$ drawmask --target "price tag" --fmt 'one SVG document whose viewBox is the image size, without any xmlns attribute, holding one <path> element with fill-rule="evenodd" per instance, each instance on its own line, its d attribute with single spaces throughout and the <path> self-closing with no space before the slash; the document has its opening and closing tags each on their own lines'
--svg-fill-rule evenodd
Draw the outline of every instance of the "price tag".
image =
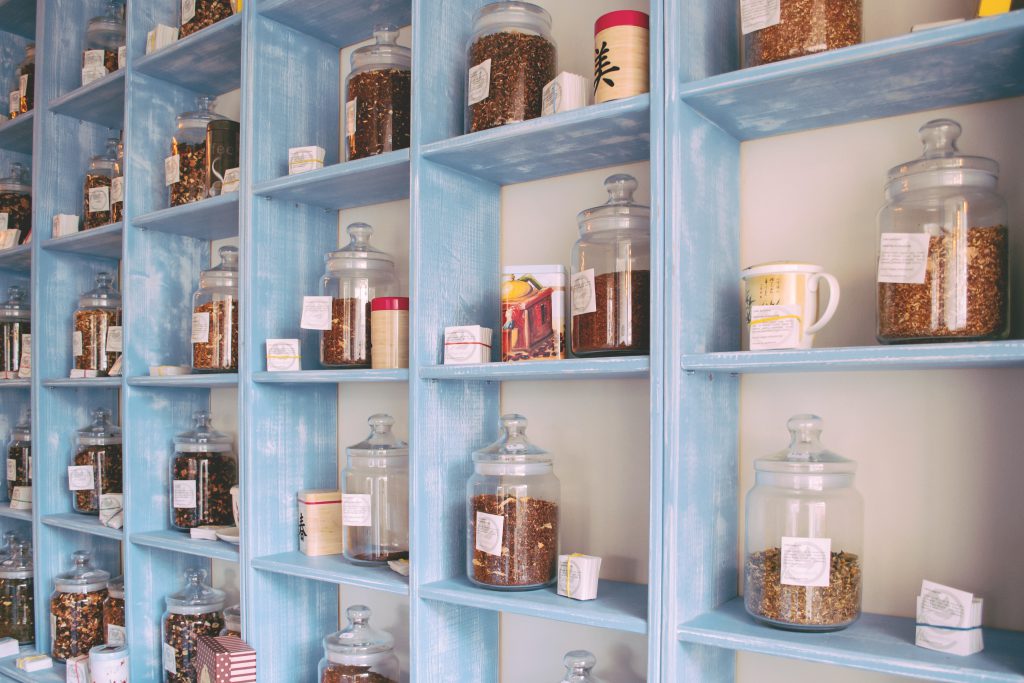
<svg viewBox="0 0 1024 683">
<path fill-rule="evenodd" d="M 372 525 L 372 511 L 371 502 L 372 498 L 370 494 L 342 494 L 342 522 L 344 526 L 361 527 L 368 527 Z"/>
<path fill-rule="evenodd" d="M 73 333 L 73 356 L 78 357 L 83 355 L 83 338 L 82 331 L 76 329 Z"/>
<path fill-rule="evenodd" d="M 193 509 L 197 507 L 196 484 L 196 480 L 174 480 L 172 487 L 172 505 L 174 508 Z"/>
<path fill-rule="evenodd" d="M 502 556 L 503 529 L 504 517 L 478 511 L 476 515 L 475 546 L 476 550 L 495 556 Z"/>
<path fill-rule="evenodd" d="M 87 490 L 91 490 L 95 488 L 94 468 L 89 465 L 82 466 L 68 466 L 69 490 L 74 491 Z"/>
<path fill-rule="evenodd" d="M 178 183 L 180 180 L 180 163 L 178 155 L 173 155 L 164 159 L 165 185 L 168 186 Z"/>
<path fill-rule="evenodd" d="M 210 312 L 199 312 L 192 314 L 192 322 L 191 343 L 195 344 L 200 343 L 209 343 L 210 321 Z"/>
<path fill-rule="evenodd" d="M 89 213 L 106 212 L 110 209 L 110 187 L 95 187 L 88 190 L 88 209 Z"/>
<path fill-rule="evenodd" d="M 107 330 L 106 343 L 106 351 L 110 353 L 121 353 L 123 350 L 123 328 L 120 326 L 109 326 Z"/>
<path fill-rule="evenodd" d="M 595 292 L 594 269 L 587 269 L 572 276 L 571 287 L 571 292 L 572 316 L 596 312 L 596 301 Z"/>
<path fill-rule="evenodd" d="M 303 329 L 320 330 L 330 330 L 332 327 L 332 307 L 333 301 L 331 296 L 305 296 L 303 299 L 303 305 L 300 326 Z"/>
<path fill-rule="evenodd" d="M 110 190 L 110 200 L 112 204 L 120 203 L 123 202 L 124 196 L 124 180 L 123 176 L 112 178 Z"/>
<path fill-rule="evenodd" d="M 346 103 L 346 136 L 350 137 L 354 135 L 356 131 L 357 121 L 357 98 L 351 100 Z"/>
<path fill-rule="evenodd" d="M 473 105 L 488 98 L 489 94 L 489 90 L 491 69 L 491 59 L 487 59 L 469 70 L 468 79 L 468 104 Z"/>
</svg>

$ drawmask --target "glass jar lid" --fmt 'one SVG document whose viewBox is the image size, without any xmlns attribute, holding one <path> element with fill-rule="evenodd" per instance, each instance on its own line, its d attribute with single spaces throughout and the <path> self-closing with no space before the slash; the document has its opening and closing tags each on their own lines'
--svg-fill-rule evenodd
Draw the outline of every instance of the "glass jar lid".
<svg viewBox="0 0 1024 683">
<path fill-rule="evenodd" d="M 629 174 L 614 174 L 605 179 L 604 184 L 609 199 L 604 204 L 581 211 L 577 216 L 580 234 L 590 232 L 613 229 L 638 229 L 649 230 L 650 206 L 634 203 L 633 196 L 638 186 L 637 180 Z"/>
<path fill-rule="evenodd" d="M 340 274 L 353 271 L 360 275 L 365 276 L 367 270 L 394 272 L 394 262 L 391 256 L 384 252 L 373 247 L 370 243 L 370 239 L 373 233 L 373 228 L 368 224 L 359 222 L 351 224 L 346 228 L 351 241 L 344 247 L 328 253 L 326 257 L 328 271 L 333 274 Z"/>
<path fill-rule="evenodd" d="M 584 650 L 574 650 L 564 654 L 563 663 L 566 669 L 566 673 L 561 683 L 586 683 L 594 681 L 590 673 L 596 663 L 596 658 L 591 652 Z"/>
<path fill-rule="evenodd" d="M 224 287 L 229 288 L 238 288 L 238 257 L 239 251 L 237 247 L 231 246 L 222 246 L 219 250 L 220 264 L 208 270 L 202 271 L 200 275 L 200 288 Z"/>
<path fill-rule="evenodd" d="M 398 457 L 407 458 L 409 453 L 408 444 L 395 436 L 392 431 L 395 421 L 392 416 L 385 414 L 374 414 L 368 420 L 371 431 L 368 437 L 363 441 L 347 448 L 348 457 L 373 458 L 391 458 Z"/>
<path fill-rule="evenodd" d="M 28 63 L 33 63 L 35 55 L 35 46 L 33 42 L 25 46 L 25 55 L 26 57 L 23 64 Z"/>
<path fill-rule="evenodd" d="M 105 171 L 112 176 L 118 175 L 118 146 L 120 142 L 118 138 L 108 138 L 106 142 L 106 147 L 103 152 L 92 157 L 89 163 L 89 170 Z"/>
<path fill-rule="evenodd" d="M 31 194 L 31 180 L 30 175 L 26 166 L 18 162 L 15 162 L 10 165 L 10 175 L 0 179 L 0 192 L 11 192 L 19 194 Z"/>
<path fill-rule="evenodd" d="M 55 586 L 58 591 L 68 593 L 86 593 L 101 590 L 105 588 L 110 577 L 109 572 L 94 567 L 91 562 L 91 552 L 80 550 L 73 553 L 73 567 L 68 571 L 58 574 L 55 578 Z"/>
<path fill-rule="evenodd" d="M 8 290 L 8 300 L 0 304 L 0 319 L 25 320 L 30 320 L 31 309 L 29 301 L 26 300 L 26 292 L 24 288 L 18 285 L 11 285 Z"/>
<path fill-rule="evenodd" d="M 949 185 L 994 185 L 999 171 L 998 163 L 986 157 L 963 155 L 958 152 L 957 141 L 963 130 L 958 122 L 950 119 L 936 119 L 926 123 L 918 130 L 923 147 L 922 156 L 889 169 L 887 188 L 894 193 L 922 188 Z"/>
<path fill-rule="evenodd" d="M 193 413 L 194 426 L 192 430 L 178 434 L 174 439 L 176 450 L 180 452 L 230 452 L 232 448 L 231 437 L 216 430 L 212 427 L 212 417 L 210 412 L 206 410 L 198 410 Z"/>
<path fill-rule="evenodd" d="M 7 579 L 23 579 L 32 578 L 33 574 L 33 566 L 32 561 L 31 546 L 28 541 L 17 541 L 14 545 L 13 553 L 10 558 L 0 563 L 0 577 Z"/>
<path fill-rule="evenodd" d="M 792 437 L 789 447 L 770 456 L 755 460 L 755 468 L 758 473 L 782 475 L 791 479 L 782 478 L 775 483 L 794 485 L 803 488 L 807 482 L 803 480 L 813 478 L 814 484 L 807 488 L 833 488 L 848 485 L 852 476 L 856 469 L 856 463 L 824 448 L 820 441 L 820 435 L 822 431 L 822 418 L 811 414 L 800 414 L 790 418 L 786 424 Z"/>
<path fill-rule="evenodd" d="M 90 425 L 78 431 L 78 444 L 83 445 L 97 445 L 118 444 L 122 443 L 121 432 L 118 426 L 110 422 L 111 412 L 103 408 L 97 408 L 92 412 L 93 420 Z"/>
<path fill-rule="evenodd" d="M 393 650 L 394 638 L 390 633 L 373 628 L 369 622 L 372 611 L 366 605 L 352 605 L 345 611 L 349 622 L 347 627 L 324 638 L 323 644 L 326 656 L 329 661 L 342 664 L 358 664 L 364 662 L 367 656 L 378 656 L 383 653 L 388 653 Z"/>
<path fill-rule="evenodd" d="M 114 278 L 111 273 L 103 271 L 96 274 L 96 287 L 82 295 L 79 300 L 79 308 L 121 309 L 122 300 L 120 292 L 113 287 Z"/>
<path fill-rule="evenodd" d="M 9 530 L 3 533 L 3 546 L 0 550 L 0 562 L 6 561 L 12 558 L 17 545 L 20 541 L 18 534 L 14 530 Z"/>
<path fill-rule="evenodd" d="M 12 431 L 12 438 L 17 441 L 31 441 L 31 409 L 27 408 Z"/>
<path fill-rule="evenodd" d="M 477 10 L 474 20 L 474 28 L 476 33 L 483 33 L 508 30 L 521 30 L 545 34 L 550 32 L 552 23 L 551 15 L 543 8 L 532 3 L 515 0 L 505 0 L 486 4 Z"/>
<path fill-rule="evenodd" d="M 195 615 L 222 611 L 226 596 L 223 591 L 213 588 L 203 583 L 207 576 L 207 571 L 197 568 L 189 568 L 184 571 L 185 585 L 180 591 L 169 595 L 165 598 L 167 609 L 170 613 L 176 614 Z"/>
<path fill-rule="evenodd" d="M 411 68 L 411 49 L 398 45 L 399 27 L 388 24 L 379 24 L 374 26 L 373 33 L 376 43 L 354 50 L 351 56 L 351 65 L 353 70 L 366 67 L 395 68 L 407 70 Z"/>
<path fill-rule="evenodd" d="M 188 131 L 191 133 L 201 128 L 204 138 L 207 126 L 210 121 L 223 119 L 227 118 L 212 111 L 213 98 L 208 96 L 198 96 L 196 99 L 196 107 L 195 111 L 180 113 L 176 118 L 177 129 L 180 131 Z"/>
<path fill-rule="evenodd" d="M 103 15 L 92 18 L 88 21 L 86 34 L 87 44 L 109 48 L 115 48 L 125 44 L 126 29 L 122 5 L 115 0 L 108 0 L 106 9 Z"/>
<path fill-rule="evenodd" d="M 474 452 L 473 457 L 476 472 L 481 474 L 502 475 L 529 475 L 546 473 L 552 470 L 552 460 L 548 452 L 535 446 L 528 441 L 526 436 L 527 418 L 518 414 L 501 415 L 501 433 L 496 441 L 484 448 Z"/>
<path fill-rule="evenodd" d="M 109 580 L 107 587 L 109 595 L 113 598 L 123 600 L 125 595 L 124 580 L 123 575 Z"/>
<path fill-rule="evenodd" d="M 236 632 L 241 632 L 241 616 L 240 605 L 236 605 L 230 606 L 224 609 L 223 613 L 226 629 Z"/>
</svg>

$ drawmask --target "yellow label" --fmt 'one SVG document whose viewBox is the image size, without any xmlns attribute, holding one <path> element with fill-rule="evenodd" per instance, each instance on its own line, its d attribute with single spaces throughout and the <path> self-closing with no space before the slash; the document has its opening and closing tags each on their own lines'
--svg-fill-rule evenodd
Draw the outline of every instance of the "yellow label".
<svg viewBox="0 0 1024 683">
<path fill-rule="evenodd" d="M 978 14 L 979 17 L 985 17 L 1009 12 L 1011 8 L 1011 0 L 980 0 Z"/>
</svg>

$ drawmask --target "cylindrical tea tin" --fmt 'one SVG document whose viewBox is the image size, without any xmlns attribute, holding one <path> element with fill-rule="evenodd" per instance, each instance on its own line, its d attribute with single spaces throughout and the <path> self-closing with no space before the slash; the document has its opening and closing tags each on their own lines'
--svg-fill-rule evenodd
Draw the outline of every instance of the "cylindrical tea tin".
<svg viewBox="0 0 1024 683">
<path fill-rule="evenodd" d="M 634 10 L 620 10 L 603 14 L 595 23 L 594 102 L 599 103 L 638 95 L 649 91 L 649 18 L 647 14 Z"/>
</svg>

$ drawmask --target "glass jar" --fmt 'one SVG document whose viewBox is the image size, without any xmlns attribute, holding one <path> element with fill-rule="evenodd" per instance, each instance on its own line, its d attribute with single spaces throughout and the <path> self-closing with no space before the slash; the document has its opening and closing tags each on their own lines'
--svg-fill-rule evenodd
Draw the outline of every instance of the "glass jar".
<svg viewBox="0 0 1024 683">
<path fill-rule="evenodd" d="M 110 199 L 111 203 L 111 222 L 115 223 L 123 221 L 124 213 L 124 175 L 125 171 L 124 156 L 124 135 L 122 130 L 119 138 L 117 147 L 116 166 L 117 174 L 111 181 Z"/>
<path fill-rule="evenodd" d="M 163 648 L 162 657 L 165 683 L 193 683 L 198 679 L 196 670 L 198 641 L 201 636 L 218 636 L 225 625 L 222 612 L 226 594 L 203 583 L 208 573 L 204 569 L 190 568 L 184 571 L 185 585 L 183 589 L 166 597 L 166 608 L 162 621 L 162 638 Z"/>
<path fill-rule="evenodd" d="M 241 637 L 241 618 L 240 605 L 236 605 L 225 608 L 223 614 L 225 626 L 218 635 L 225 636 L 232 636 Z"/>
<path fill-rule="evenodd" d="M 501 416 L 501 435 L 497 441 L 473 454 L 474 472 L 468 483 L 467 528 L 467 570 L 470 580 L 478 585 L 499 590 L 531 590 L 550 585 L 556 580 L 559 540 L 560 482 L 554 474 L 550 454 L 528 442 L 526 435 L 527 418 L 515 413 Z"/>
<path fill-rule="evenodd" d="M 370 624 L 371 609 L 363 605 L 352 605 L 345 611 L 349 622 L 347 627 L 324 638 L 324 657 L 319 664 L 319 683 L 399 683 L 400 669 L 398 659 L 394 652 L 394 638 L 389 632 L 375 630 Z"/>
<path fill-rule="evenodd" d="M 32 460 L 31 437 L 31 411 L 27 409 L 19 422 L 12 430 L 6 465 L 7 481 L 7 494 L 11 509 L 30 510 L 32 505 Z"/>
<path fill-rule="evenodd" d="M 180 0 L 179 29 L 179 40 L 217 22 L 231 17 L 234 13 L 232 0 Z"/>
<path fill-rule="evenodd" d="M 863 500 L 853 485 L 856 463 L 824 449 L 819 440 L 823 421 L 815 415 L 796 415 L 786 423 L 792 439 L 788 449 L 755 461 L 756 479 L 746 498 L 744 595 L 746 610 L 756 619 L 772 626 L 801 631 L 825 631 L 841 629 L 853 623 L 861 613 L 861 596 L 863 533 Z"/>
<path fill-rule="evenodd" d="M 25 57 L 18 67 L 18 82 L 20 99 L 19 104 L 20 113 L 27 113 L 34 109 L 34 83 L 35 61 L 35 48 L 34 44 L 28 44 L 25 49 Z"/>
<path fill-rule="evenodd" d="M 121 325 L 122 309 L 121 294 L 113 286 L 114 277 L 108 272 L 99 272 L 96 276 L 96 287 L 79 298 L 79 306 L 74 314 L 73 351 L 75 369 L 90 371 L 95 371 L 97 376 L 108 376 L 110 369 L 122 351 L 122 329 Z"/>
<path fill-rule="evenodd" d="M 954 120 L 941 119 L 928 122 L 919 130 L 925 151 L 922 157 L 890 169 L 886 189 L 887 205 L 879 212 L 877 339 L 883 343 L 1001 339 L 1008 336 L 1010 327 L 1010 252 L 1006 203 L 996 191 L 999 169 L 995 160 L 959 154 L 956 143 L 962 128 Z"/>
<path fill-rule="evenodd" d="M 322 365 L 330 367 L 371 367 L 370 301 L 379 296 L 394 296 L 397 285 L 393 258 L 369 244 L 374 229 L 366 223 L 353 223 L 346 228 L 350 238 L 349 244 L 326 255 L 326 272 L 321 281 L 321 295 L 332 297 L 332 328 L 321 332 L 320 360 Z"/>
<path fill-rule="evenodd" d="M 473 30 L 467 49 L 468 82 L 465 132 L 474 132 L 542 116 L 543 89 L 557 74 L 557 49 L 551 33 L 551 16 L 545 9 L 531 3 L 516 1 L 503 1 L 488 3 L 476 11 Z"/>
<path fill-rule="evenodd" d="M 210 122 L 207 127 L 206 142 L 206 165 L 204 171 L 205 185 L 207 189 L 207 196 L 211 197 L 221 195 L 228 171 L 233 169 L 237 171 L 239 167 L 239 149 L 240 127 L 238 122 L 226 119 L 219 119 Z"/>
<path fill-rule="evenodd" d="M 104 600 L 102 609 L 105 641 L 106 645 L 122 645 L 126 643 L 125 599 L 124 577 L 118 577 L 110 580 L 107 587 L 109 596 Z"/>
<path fill-rule="evenodd" d="M 82 76 L 83 84 L 119 70 L 119 49 L 126 44 L 126 31 L 123 5 L 117 0 L 108 0 L 104 14 L 90 19 L 87 26 L 82 64 L 83 69 Z"/>
<path fill-rule="evenodd" d="M 26 540 L 17 544 L 12 557 L 0 564 L 0 637 L 11 637 L 18 641 L 19 645 L 34 644 L 34 611 L 33 570 L 30 544 Z"/>
<path fill-rule="evenodd" d="M 121 175 L 117 160 L 117 151 L 119 142 L 118 138 L 109 138 L 106 143 L 106 148 L 104 152 L 91 158 L 84 182 L 83 215 L 83 229 L 87 230 L 112 223 L 111 210 L 111 187 L 113 179 Z"/>
<path fill-rule="evenodd" d="M 13 558 L 18 545 L 21 542 L 16 532 L 12 530 L 9 530 L 3 533 L 3 546 L 0 550 L 0 563 L 6 562 Z"/>
<path fill-rule="evenodd" d="M 600 680 L 591 675 L 591 671 L 596 664 L 596 657 L 588 651 L 584 650 L 575 650 L 569 652 L 564 656 L 563 661 L 566 671 L 561 683 L 600 683 Z"/>
<path fill-rule="evenodd" d="M 30 303 L 26 299 L 26 292 L 21 286 L 13 285 L 8 290 L 8 299 L 0 305 L 0 348 L 2 352 L 0 359 L 0 377 L 7 379 L 16 379 L 20 369 L 23 352 L 27 349 L 30 343 L 30 339 L 24 339 L 31 333 L 31 314 Z"/>
<path fill-rule="evenodd" d="M 409 147 L 410 140 L 411 92 L 411 50 L 396 43 L 400 29 L 390 25 L 376 25 L 374 29 L 375 44 L 354 50 L 351 56 L 351 71 L 345 82 L 345 120 L 346 160 L 353 160 Z"/>
<path fill-rule="evenodd" d="M 184 531 L 203 525 L 231 526 L 233 522 L 231 488 L 237 483 L 238 471 L 230 437 L 213 429 L 210 411 L 198 410 L 193 414 L 194 428 L 175 437 L 175 454 L 171 464 L 171 527 Z"/>
<path fill-rule="evenodd" d="M 170 207 L 202 200 L 208 196 L 207 167 L 208 160 L 207 147 L 207 127 L 213 121 L 226 120 L 212 110 L 213 97 L 199 96 L 196 100 L 196 111 L 180 113 L 176 119 L 176 131 L 171 144 L 171 156 L 165 164 L 165 180 L 169 188 Z"/>
<path fill-rule="evenodd" d="M 408 557 L 409 541 L 408 468 L 408 444 L 398 439 L 392 432 L 394 418 L 385 414 L 375 414 L 367 420 L 372 430 L 366 440 L 347 448 L 348 463 L 342 472 L 343 555 L 350 561 L 357 564 L 377 564 Z"/>
<path fill-rule="evenodd" d="M 740 0 L 740 4 L 744 39 L 744 67 L 750 67 L 859 44 L 862 40 L 863 0 L 779 0 L 779 15 L 774 24 L 765 12 L 747 12 L 747 0 Z"/>
<path fill-rule="evenodd" d="M 102 605 L 107 596 L 107 583 L 110 577 L 109 573 L 91 565 L 91 552 L 80 550 L 73 553 L 73 568 L 55 576 L 55 590 L 51 597 L 50 606 L 52 648 L 52 658 L 62 662 L 79 655 L 87 655 L 93 646 L 104 644 Z"/>
<path fill-rule="evenodd" d="M 233 246 L 224 246 L 219 249 L 220 265 L 200 273 L 199 289 L 194 293 L 191 336 L 192 352 L 192 367 L 199 372 L 238 372 L 238 320 L 239 312 L 238 289 L 238 248 Z"/>
<path fill-rule="evenodd" d="M 577 216 L 580 235 L 572 250 L 571 345 L 575 356 L 602 356 L 649 353 L 650 320 L 650 208 L 632 201 L 638 183 L 634 177 L 626 174 L 608 176 L 604 183 L 609 196 L 605 204 L 582 211 Z"/>
<path fill-rule="evenodd" d="M 0 179 L 0 227 L 12 230 L 19 230 L 18 244 L 24 244 L 31 237 L 32 217 L 31 178 L 28 170 L 23 164 L 15 162 L 10 165 L 10 175 Z"/>
<path fill-rule="evenodd" d="M 98 408 L 92 412 L 93 423 L 77 432 L 77 448 L 68 472 L 70 489 L 73 495 L 73 508 L 76 513 L 99 515 L 101 496 L 105 494 L 122 494 L 122 441 L 121 430 L 110 421 L 111 413 L 108 409 Z"/>
</svg>

